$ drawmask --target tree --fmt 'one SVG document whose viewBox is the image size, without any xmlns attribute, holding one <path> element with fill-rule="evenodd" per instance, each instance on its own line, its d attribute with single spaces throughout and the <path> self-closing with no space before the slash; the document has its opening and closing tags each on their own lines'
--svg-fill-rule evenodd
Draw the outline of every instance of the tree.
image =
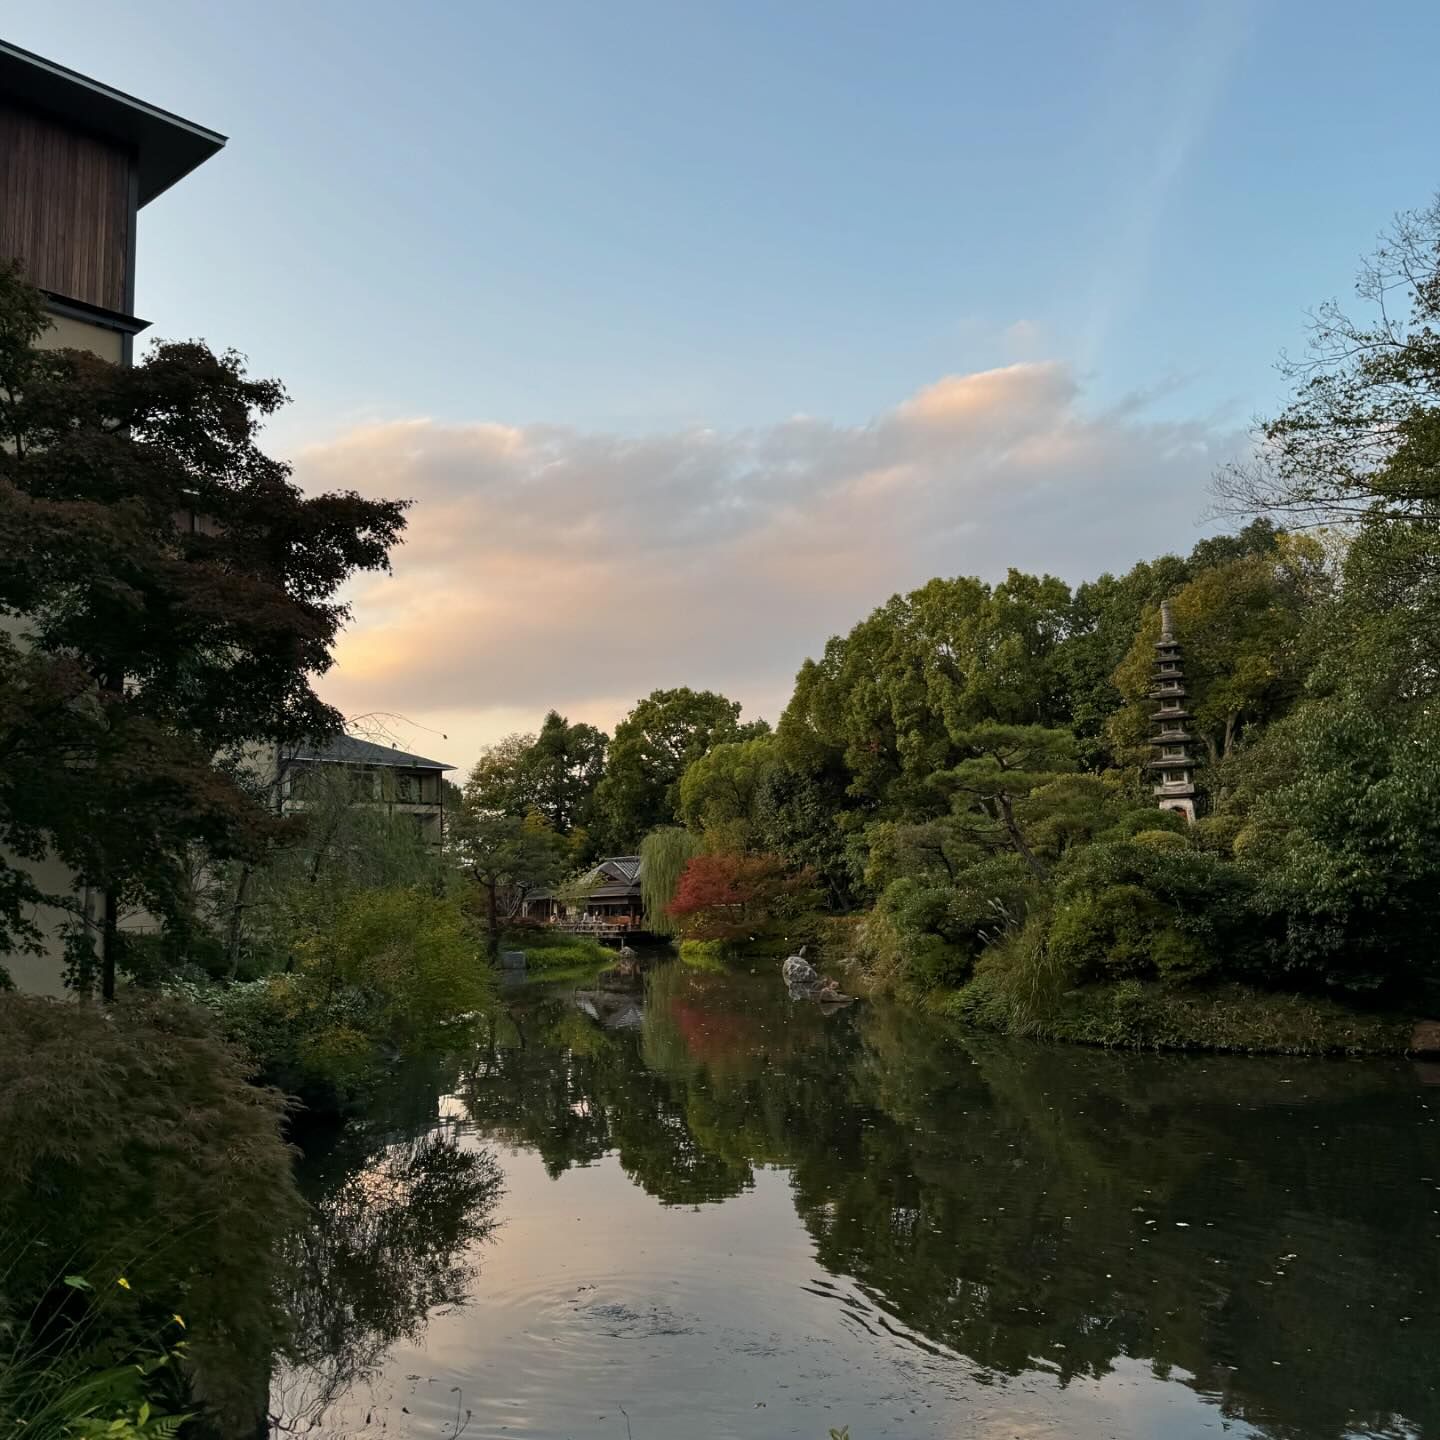
<svg viewBox="0 0 1440 1440">
<path fill-rule="evenodd" d="M 1239 788 L 1249 814 L 1235 844 L 1236 857 L 1257 881 L 1260 907 L 1280 927 L 1274 955 L 1277 971 L 1298 981 L 1355 991 L 1387 989 L 1402 995 L 1437 977 L 1433 938 L 1440 923 L 1440 716 L 1430 700 L 1377 707 L 1365 687 L 1306 700 L 1288 719 L 1273 728 L 1247 760 Z"/>
<path fill-rule="evenodd" d="M 955 796 L 955 811 L 973 842 L 992 849 L 1013 849 L 1037 880 L 1048 881 L 1049 871 L 1020 822 L 1018 807 L 1037 789 L 1076 768 L 1074 738 L 1066 731 L 1044 727 L 988 724 L 974 727 L 954 737 L 968 756 L 935 783 Z"/>
<path fill-rule="evenodd" d="M 646 927 L 652 934 L 673 934 L 674 924 L 669 908 L 687 863 L 701 851 L 701 843 L 698 837 L 682 827 L 659 827 L 646 836 L 640 846 L 640 880 Z"/>
<path fill-rule="evenodd" d="M 1063 718 L 1063 686 L 1055 658 L 1067 624 L 1070 593 L 1059 580 L 1011 571 L 1005 582 L 993 588 L 970 576 L 934 581 L 906 596 L 895 596 L 845 636 L 830 639 L 820 660 L 805 662 L 778 730 L 784 757 L 811 772 L 839 762 L 848 773 L 853 807 L 866 817 L 919 819 L 943 811 L 943 799 L 931 784 L 931 776 L 955 765 L 965 752 L 955 737 L 978 723 L 1054 724 Z"/>
<path fill-rule="evenodd" d="M 605 845 L 613 850 L 631 851 L 653 827 L 675 823 L 680 807 L 680 781 L 687 768 L 717 744 L 752 739 L 769 730 L 763 721 L 741 725 L 739 704 L 711 691 L 699 691 L 683 688 L 653 691 L 618 724 L 610 746 L 604 777 L 595 790 L 596 819 Z"/>
<path fill-rule="evenodd" d="M 350 491 L 308 497 L 258 445 L 259 427 L 287 398 L 279 382 L 251 379 L 236 353 L 216 354 L 201 342 L 160 343 L 134 368 L 114 366 L 85 352 L 37 349 L 48 320 L 41 300 L 10 265 L 0 270 L 0 592 L 0 615 L 9 616 L 23 638 L 0 649 L 0 688 L 7 696 L 0 739 L 0 843 L 22 855 L 48 849 L 104 894 L 102 987 L 113 995 L 120 906 L 140 902 L 165 920 L 181 912 L 192 844 L 220 856 L 255 853 L 275 831 L 274 823 L 247 793 L 232 762 L 249 748 L 338 731 L 341 716 L 317 697 L 312 680 L 331 666 L 333 641 L 349 610 L 336 596 L 353 573 L 383 569 L 404 525 L 404 502 L 365 499 Z M 4 895 L 26 883 L 8 866 Z"/>
<path fill-rule="evenodd" d="M 708 835 L 716 848 L 747 849 L 754 835 L 757 802 L 769 771 L 779 762 L 778 744 L 771 734 L 756 739 L 718 744 L 686 768 L 680 783 L 680 818 L 693 830 Z"/>
<path fill-rule="evenodd" d="M 1371 311 L 1368 321 L 1351 317 L 1333 300 L 1320 308 L 1312 323 L 1308 357 L 1281 364 L 1297 391 L 1284 412 L 1261 426 L 1259 460 L 1226 468 L 1216 479 L 1219 504 L 1232 513 L 1293 515 L 1305 523 L 1364 519 L 1375 523 L 1434 522 L 1440 495 L 1440 200 L 1399 216 L 1360 270 L 1355 292 Z"/>
<path fill-rule="evenodd" d="M 1192 728 L 1204 744 L 1212 765 L 1229 759 L 1247 726 L 1261 725 L 1284 714 L 1296 700 L 1313 661 L 1308 627 L 1332 588 L 1323 547 L 1313 537 L 1280 536 L 1271 550 L 1252 553 L 1199 572 L 1172 600 L 1177 636 L 1183 645 L 1187 707 L 1193 713 Z M 1148 730 L 1154 702 L 1149 699 L 1160 620 L 1158 609 L 1151 612 L 1114 677 L 1126 705 L 1111 719 L 1110 736 L 1119 753 L 1136 758 L 1147 751 Z"/>
<path fill-rule="evenodd" d="M 466 788 L 470 803 L 481 810 L 521 818 L 535 810 L 562 836 L 591 823 L 592 797 L 603 774 L 608 737 L 595 727 L 582 723 L 572 724 L 553 709 L 545 717 L 538 734 L 513 734 L 487 748 L 472 770 Z"/>
<path fill-rule="evenodd" d="M 541 816 L 535 813 L 520 820 L 514 816 L 485 814 L 468 807 L 457 815 L 450 841 L 461 867 L 479 887 L 484 897 L 487 950 L 492 960 L 498 957 L 503 923 L 514 917 L 528 892 L 555 883 L 561 876 L 565 858 L 564 844 Z"/>
<path fill-rule="evenodd" d="M 558 833 L 567 835 L 574 827 L 587 825 L 591 818 L 591 801 L 604 772 L 608 737 L 596 727 L 582 723 L 573 724 L 552 709 L 545 717 L 533 748 L 531 763 L 535 787 L 535 805 Z"/>
<path fill-rule="evenodd" d="M 534 734 L 522 734 L 517 731 L 484 748 L 472 769 L 464 788 L 465 802 L 478 812 L 522 818 L 537 806 L 536 780 L 529 761 L 537 739 Z"/>
<path fill-rule="evenodd" d="M 771 931 L 803 911 L 813 895 L 813 876 L 793 873 L 778 856 L 699 854 L 687 862 L 668 910 L 681 934 L 690 939 L 729 940 L 754 937 L 759 931 Z"/>
</svg>

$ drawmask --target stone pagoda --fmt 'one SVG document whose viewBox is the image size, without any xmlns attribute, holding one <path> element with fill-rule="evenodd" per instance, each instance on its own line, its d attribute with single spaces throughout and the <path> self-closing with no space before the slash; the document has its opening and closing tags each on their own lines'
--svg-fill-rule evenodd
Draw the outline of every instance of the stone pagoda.
<svg viewBox="0 0 1440 1440">
<path fill-rule="evenodd" d="M 1196 818 L 1194 737 L 1186 726 L 1191 717 L 1187 709 L 1181 648 L 1176 639 L 1170 601 L 1161 604 L 1161 634 L 1157 643 L 1153 685 L 1149 695 L 1158 705 L 1152 715 L 1151 745 L 1155 755 L 1148 764 L 1156 779 L 1154 790 L 1159 808 L 1181 812 L 1191 824 Z"/>
</svg>

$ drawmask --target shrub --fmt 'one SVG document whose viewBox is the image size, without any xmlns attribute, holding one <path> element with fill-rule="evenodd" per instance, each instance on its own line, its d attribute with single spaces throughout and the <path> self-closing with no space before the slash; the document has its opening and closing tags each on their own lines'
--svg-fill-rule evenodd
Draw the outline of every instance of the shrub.
<svg viewBox="0 0 1440 1440">
<path fill-rule="evenodd" d="M 1172 909 L 1138 884 L 1113 885 L 1057 906 L 1047 941 L 1053 958 L 1081 979 L 1158 975 L 1170 979 L 1198 978 L 1214 969 L 1219 961 L 1196 936 L 1178 930 Z"/>
<path fill-rule="evenodd" d="M 953 885 L 938 885 L 907 877 L 888 886 L 877 908 L 891 934 L 886 935 L 883 927 L 871 941 L 886 946 L 900 973 L 897 977 L 922 989 L 964 984 L 981 952 L 1021 923 L 1034 889 L 1034 881 L 1019 856 L 1005 852 L 960 871 Z"/>
<path fill-rule="evenodd" d="M 481 959 L 480 947 L 457 903 L 417 887 L 354 892 L 340 907 L 332 923 L 297 944 L 299 986 L 314 1000 L 318 989 L 327 998 L 345 986 L 362 996 L 371 1012 L 371 1033 L 393 1046 L 409 1050 L 424 1049 L 443 1024 L 459 1015 L 480 1009 L 489 994 L 488 972 Z"/>
<path fill-rule="evenodd" d="M 1189 848 L 1189 842 L 1185 835 L 1173 829 L 1147 829 L 1136 832 L 1131 838 L 1131 843 L 1151 850 L 1185 850 Z"/>
<path fill-rule="evenodd" d="M 1098 844 L 1072 853 L 1057 873 L 1051 941 L 1064 961 L 1086 977 L 1130 975 L 1186 980 L 1213 973 L 1254 974 L 1263 958 L 1261 930 L 1253 904 L 1254 884 L 1241 868 L 1215 855 L 1186 848 L 1132 842 Z"/>
<path fill-rule="evenodd" d="M 709 971 L 723 971 L 732 952 L 732 947 L 729 942 L 713 940 L 682 940 L 678 948 L 680 961 L 694 968 Z"/>
<path fill-rule="evenodd" d="M 104 1365 L 128 1354 L 146 1337 L 166 1333 L 174 1312 L 182 1313 L 190 1327 L 197 1392 L 222 1411 L 241 1413 L 263 1375 L 281 1320 L 274 1303 L 278 1242 L 302 1211 L 279 1127 L 285 1104 L 279 1093 L 248 1084 L 248 1067 L 201 1010 L 173 999 L 131 999 L 106 1009 L 21 996 L 0 996 L 0 1209 L 9 1239 L 0 1329 L 29 1327 L 31 1343 L 45 1346 L 75 1321 L 78 1290 L 62 1285 L 57 1263 L 91 1283 L 104 1300 L 86 1332 L 86 1348 Z"/>
</svg>

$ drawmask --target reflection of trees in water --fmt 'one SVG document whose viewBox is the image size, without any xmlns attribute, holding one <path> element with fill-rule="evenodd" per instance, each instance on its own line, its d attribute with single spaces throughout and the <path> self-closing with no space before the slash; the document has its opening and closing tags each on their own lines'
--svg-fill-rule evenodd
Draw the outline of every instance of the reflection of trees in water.
<svg viewBox="0 0 1440 1440">
<path fill-rule="evenodd" d="M 1048 1365 L 1064 1379 L 1105 1375 L 1122 1355 L 1151 1361 L 1158 1374 L 1181 1372 L 1224 1411 L 1278 1436 L 1338 1437 L 1350 1430 L 1440 1435 L 1431 1363 L 1440 1332 L 1436 1197 L 1440 1168 L 1430 1114 L 1386 1066 L 1120 1055 L 964 1036 L 917 1013 L 878 1005 L 832 1018 L 785 1001 L 770 977 L 699 975 L 674 965 L 651 976 L 643 1034 L 605 1035 L 558 998 L 526 1008 L 526 1048 L 502 1029 L 462 1086 L 475 1121 L 542 1152 L 552 1175 L 614 1149 L 638 1185 L 670 1204 L 724 1199 L 745 1187 L 759 1162 L 790 1167 L 797 1208 L 827 1269 L 854 1277 L 906 1326 L 1000 1376 Z M 1396 1106 L 1414 1103 L 1415 1124 L 1396 1123 Z"/>
<path fill-rule="evenodd" d="M 323 1425 L 329 1406 L 375 1373 L 394 1344 L 418 1341 L 434 1308 L 466 1299 L 476 1269 L 475 1247 L 493 1232 L 493 1210 L 502 1191 L 500 1168 L 490 1153 L 466 1147 L 456 1126 L 436 1128 L 397 1142 L 360 1141 L 324 1158 L 310 1223 L 293 1238 L 288 1256 L 288 1304 L 294 1333 L 285 1364 L 271 1391 L 272 1424 L 276 1430 L 309 1430 Z"/>
</svg>

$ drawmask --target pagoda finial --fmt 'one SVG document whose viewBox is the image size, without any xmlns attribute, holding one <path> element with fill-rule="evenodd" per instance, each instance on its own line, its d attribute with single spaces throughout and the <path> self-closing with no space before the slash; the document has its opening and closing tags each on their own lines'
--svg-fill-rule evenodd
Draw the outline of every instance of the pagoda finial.
<svg viewBox="0 0 1440 1440">
<path fill-rule="evenodd" d="M 1161 643 L 1169 644 L 1175 641 L 1173 614 L 1170 601 L 1166 599 L 1161 601 L 1161 633 L 1160 637 Z"/>
</svg>

